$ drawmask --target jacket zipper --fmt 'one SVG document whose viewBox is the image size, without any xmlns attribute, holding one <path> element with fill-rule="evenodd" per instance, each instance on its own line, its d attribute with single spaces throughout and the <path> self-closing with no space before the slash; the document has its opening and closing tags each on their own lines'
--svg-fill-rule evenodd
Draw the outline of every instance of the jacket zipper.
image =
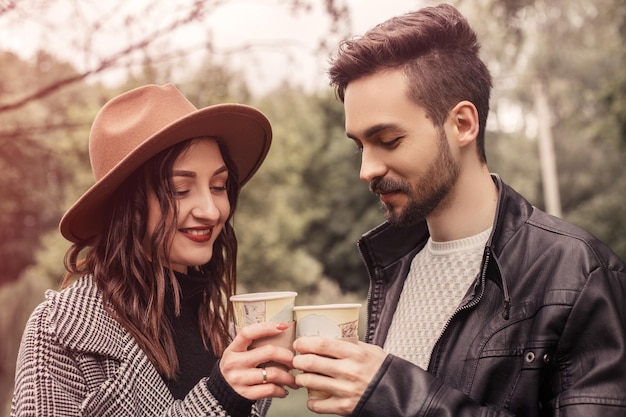
<svg viewBox="0 0 626 417">
<path fill-rule="evenodd" d="M 449 318 L 443 328 L 434 346 L 437 347 L 440 343 L 442 338 L 453 319 L 461 312 L 472 308 L 478 304 L 482 298 L 484 294 L 486 281 L 487 269 L 488 264 L 491 258 L 491 251 L 489 246 L 485 246 L 485 259 L 481 271 L 480 284 L 481 290 L 477 297 L 474 297 L 470 302 L 459 307 L 454 312 Z M 435 351 L 434 348 L 429 359 L 428 370 L 432 371 L 432 355 Z"/>
<path fill-rule="evenodd" d="M 488 244 L 485 248 L 485 258 L 481 270 L 480 282 L 481 290 L 480 294 L 469 303 L 457 308 L 449 318 L 444 326 L 435 346 L 439 344 L 443 336 L 453 319 L 461 312 L 474 307 L 480 302 L 484 294 L 485 288 L 488 265 L 492 259 L 491 252 L 491 248 Z M 371 332 L 370 327 L 371 319 L 372 290 L 381 285 L 374 278 L 371 271 L 376 272 L 376 268 L 370 266 L 369 257 L 365 257 L 361 242 L 356 245 L 363 260 L 367 260 L 367 272 L 370 285 L 367 296 L 366 303 L 367 310 L 366 317 L 366 328 L 364 341 L 369 343 L 371 339 Z M 508 321 L 510 314 L 510 297 L 504 277 L 501 277 L 501 282 L 504 301 L 503 306 L 502 317 Z M 498 265 L 498 269 L 501 270 L 498 263 L 497 258 L 493 257 L 493 261 Z M 429 360 L 429 370 L 430 368 L 430 358 Z"/>
<path fill-rule="evenodd" d="M 370 270 L 375 269 L 369 267 L 369 256 L 367 259 L 364 255 L 362 247 L 362 243 L 358 242 L 357 245 L 358 250 L 360 255 L 363 260 L 366 260 L 367 265 L 366 270 L 368 275 L 368 279 L 370 283 L 367 295 L 366 302 L 366 319 L 364 337 L 364 342 L 369 343 L 371 338 L 370 329 L 371 306 L 372 300 L 372 290 L 375 285 L 378 285 L 373 278 Z"/>
</svg>

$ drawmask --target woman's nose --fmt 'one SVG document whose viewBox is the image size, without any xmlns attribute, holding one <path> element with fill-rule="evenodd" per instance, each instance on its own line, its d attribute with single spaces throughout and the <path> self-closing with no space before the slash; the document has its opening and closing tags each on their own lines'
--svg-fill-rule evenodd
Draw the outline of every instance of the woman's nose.
<svg viewBox="0 0 626 417">
<path fill-rule="evenodd" d="M 211 192 L 206 192 L 208 193 L 204 193 L 195 200 L 193 208 L 191 212 L 192 215 L 197 218 L 210 220 L 214 221 L 220 218 L 221 213 L 219 208 L 216 202 L 214 197 Z"/>
</svg>

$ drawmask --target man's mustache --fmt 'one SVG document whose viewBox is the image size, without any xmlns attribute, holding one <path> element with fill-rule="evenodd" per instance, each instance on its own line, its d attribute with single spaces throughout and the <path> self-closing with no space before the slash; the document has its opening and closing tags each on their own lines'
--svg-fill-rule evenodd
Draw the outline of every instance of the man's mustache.
<svg viewBox="0 0 626 417">
<path fill-rule="evenodd" d="M 409 184 L 404 181 L 382 178 L 376 178 L 371 181 L 369 185 L 369 190 L 374 194 L 378 195 L 393 192 L 399 192 L 408 193 L 410 192 L 410 188 Z"/>
</svg>

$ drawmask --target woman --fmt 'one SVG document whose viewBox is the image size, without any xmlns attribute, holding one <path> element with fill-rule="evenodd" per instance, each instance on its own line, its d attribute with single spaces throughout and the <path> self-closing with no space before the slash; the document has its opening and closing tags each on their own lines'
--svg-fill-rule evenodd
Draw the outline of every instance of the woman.
<svg viewBox="0 0 626 417">
<path fill-rule="evenodd" d="M 234 104 L 217 105 L 198 110 L 172 85 L 147 85 L 123 94 L 109 101 L 96 116 L 90 135 L 90 158 L 96 182 L 66 213 L 60 223 L 60 232 L 73 243 L 66 256 L 66 275 L 61 292 L 47 292 L 47 299 L 34 312 L 26 327 L 18 358 L 11 416 L 165 416 L 232 416 L 265 415 L 271 397 L 286 397 L 284 386 L 296 388 L 292 374 L 278 367 L 258 368 L 259 364 L 274 360 L 292 369 L 292 351 L 273 346 L 247 350 L 256 338 L 278 334 L 288 327 L 285 323 L 249 326 L 232 339 L 231 324 L 234 311 L 227 300 L 235 291 L 237 241 L 231 223 L 240 188 L 258 170 L 270 147 L 272 129 L 263 114 L 251 107 Z M 71 284 L 71 276 L 82 276 Z"/>
</svg>

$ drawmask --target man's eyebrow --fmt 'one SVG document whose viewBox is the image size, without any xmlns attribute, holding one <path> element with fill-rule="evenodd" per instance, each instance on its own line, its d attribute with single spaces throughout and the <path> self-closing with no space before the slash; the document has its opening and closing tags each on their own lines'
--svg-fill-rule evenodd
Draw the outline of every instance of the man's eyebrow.
<svg viewBox="0 0 626 417">
<path fill-rule="evenodd" d="M 389 129 L 393 129 L 397 128 L 397 125 L 392 123 L 382 123 L 370 127 L 363 132 L 363 137 L 366 139 L 370 138 L 375 135 L 381 132 Z M 354 140 L 357 139 L 357 136 L 348 132 L 346 132 L 347 137 Z"/>
</svg>

